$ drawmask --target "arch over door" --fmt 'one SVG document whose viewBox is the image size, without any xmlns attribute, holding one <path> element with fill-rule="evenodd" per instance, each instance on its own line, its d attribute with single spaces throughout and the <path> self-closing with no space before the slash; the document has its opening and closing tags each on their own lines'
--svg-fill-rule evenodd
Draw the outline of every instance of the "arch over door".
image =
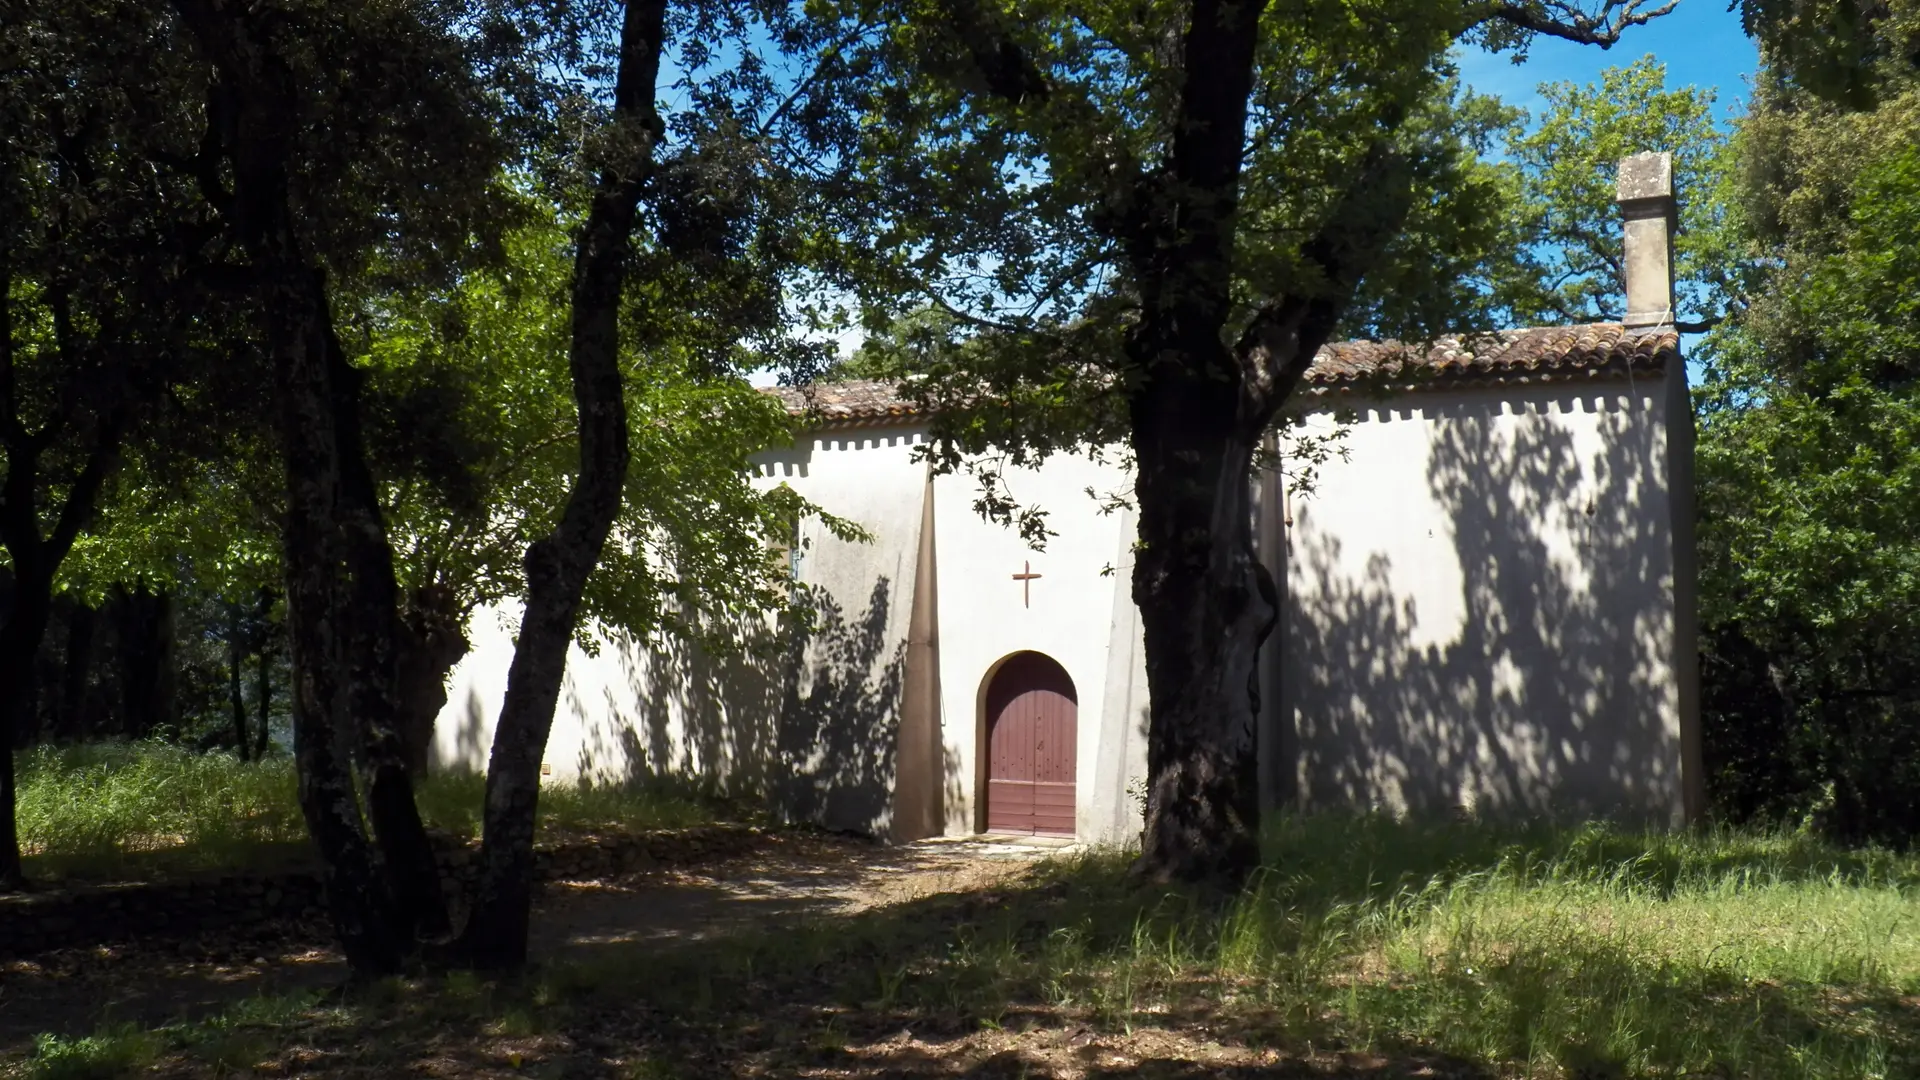
<svg viewBox="0 0 1920 1080">
<path fill-rule="evenodd" d="M 1075 834 L 1077 695 L 1071 677 L 1056 661 L 1038 652 L 1021 652 L 1007 659 L 993 675 L 985 698 L 988 732 L 987 831 L 1068 836 Z"/>
</svg>

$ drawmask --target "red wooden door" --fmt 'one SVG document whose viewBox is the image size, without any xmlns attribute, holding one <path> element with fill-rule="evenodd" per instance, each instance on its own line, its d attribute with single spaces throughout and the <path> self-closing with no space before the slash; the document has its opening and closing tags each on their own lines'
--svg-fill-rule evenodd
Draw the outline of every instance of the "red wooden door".
<svg viewBox="0 0 1920 1080">
<path fill-rule="evenodd" d="M 1008 659 L 995 674 L 987 693 L 988 752 L 987 828 L 991 832 L 1071 836 L 1075 834 L 1077 697 L 1071 678 L 1059 664 L 1041 653 L 1023 652 Z"/>
</svg>

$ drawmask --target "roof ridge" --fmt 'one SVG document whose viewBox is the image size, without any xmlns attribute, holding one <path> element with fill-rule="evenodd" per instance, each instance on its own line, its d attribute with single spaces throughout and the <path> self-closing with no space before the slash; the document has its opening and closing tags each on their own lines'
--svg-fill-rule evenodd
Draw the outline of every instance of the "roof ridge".
<svg viewBox="0 0 1920 1080">
<path fill-rule="evenodd" d="M 1527 383 L 1661 371 L 1678 356 L 1678 333 L 1672 325 L 1632 331 L 1617 321 L 1458 332 L 1440 336 L 1424 346 L 1392 339 L 1334 341 L 1320 347 L 1302 381 L 1308 388 L 1322 392 L 1365 386 L 1400 390 Z M 793 415 L 812 415 L 829 424 L 890 422 L 920 415 L 918 403 L 900 393 L 901 380 L 858 379 L 767 388 Z M 1473 349 L 1474 338 L 1498 342 L 1499 348 Z"/>
</svg>

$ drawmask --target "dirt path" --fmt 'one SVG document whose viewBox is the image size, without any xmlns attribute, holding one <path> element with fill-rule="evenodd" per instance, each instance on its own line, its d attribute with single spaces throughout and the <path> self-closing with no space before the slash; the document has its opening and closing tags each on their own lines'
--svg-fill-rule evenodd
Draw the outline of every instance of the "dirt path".
<svg viewBox="0 0 1920 1080">
<path fill-rule="evenodd" d="M 935 840 L 889 848 L 840 838 L 787 834 L 771 836 L 762 850 L 689 869 L 643 873 L 605 881 L 551 883 L 537 900 L 533 948 L 537 956 L 565 958 L 605 945 L 702 940 L 784 920 L 849 913 L 940 893 L 979 888 L 1016 874 L 1066 845 L 1049 841 Z M 132 1021 L 148 1025 L 209 1014 L 245 998 L 336 985 L 346 976 L 344 964 L 319 926 L 291 926 L 248 938 L 174 942 L 147 947 L 62 950 L 28 960 L 0 961 L 0 1058 L 23 1051 L 37 1032 L 84 1035 L 105 1024 Z"/>
<path fill-rule="evenodd" d="M 846 914 L 943 893 L 985 888 L 1069 847 L 1065 844 L 1038 839 L 1012 841 L 975 838 L 924 841 L 890 848 L 829 838 L 783 837 L 772 849 L 683 872 L 639 876 L 620 881 L 559 883 L 550 886 L 541 906 L 533 945 L 541 954 L 565 956 L 574 950 L 609 944 L 702 940 L 779 920 Z"/>
</svg>

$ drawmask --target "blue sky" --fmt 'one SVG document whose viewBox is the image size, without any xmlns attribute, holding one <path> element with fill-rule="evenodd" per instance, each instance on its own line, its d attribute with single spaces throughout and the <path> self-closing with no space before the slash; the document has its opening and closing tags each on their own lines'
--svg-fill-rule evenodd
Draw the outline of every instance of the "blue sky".
<svg viewBox="0 0 1920 1080">
<path fill-rule="evenodd" d="M 1728 9 L 1728 0 L 1682 0 L 1674 12 L 1624 33 L 1618 45 L 1606 50 L 1544 37 L 1536 38 L 1524 63 L 1515 66 L 1510 57 L 1477 50 L 1462 53 L 1459 59 L 1463 79 L 1478 92 L 1492 94 L 1537 114 L 1543 105 L 1536 88 L 1543 82 L 1568 81 L 1582 84 L 1597 81 L 1602 68 L 1627 65 L 1650 52 L 1666 64 L 1669 87 L 1692 85 L 1715 89 L 1717 117 L 1725 124 L 1743 108 L 1748 95 L 1748 79 L 1757 68 L 1757 50 L 1742 30 L 1738 14 Z M 858 335 L 848 335 L 841 343 L 845 349 Z M 1689 364 L 1690 374 L 1698 378 L 1697 365 Z"/>
<path fill-rule="evenodd" d="M 1727 9 L 1727 0 L 1682 0 L 1675 12 L 1624 32 L 1619 44 L 1608 50 L 1541 37 L 1536 39 L 1524 64 L 1515 66 L 1509 58 L 1475 50 L 1459 57 L 1463 79 L 1474 89 L 1538 113 L 1542 104 L 1535 88 L 1541 83 L 1557 81 L 1594 82 L 1604 67 L 1623 66 L 1651 52 L 1667 65 L 1668 86 L 1695 85 L 1716 90 L 1718 116 L 1723 122 L 1744 106 L 1748 93 L 1747 77 L 1758 67 L 1755 46 L 1743 33 L 1737 13 Z"/>
<path fill-rule="evenodd" d="M 1596 82 L 1603 68 L 1626 65 L 1650 53 L 1667 65 L 1667 85 L 1674 88 L 1691 85 L 1715 90 L 1715 116 L 1723 125 L 1744 110 L 1749 92 L 1749 79 L 1758 66 L 1757 50 L 1742 30 L 1738 14 L 1727 7 L 1727 0 L 1682 0 L 1675 12 L 1624 32 L 1619 43 L 1608 50 L 1542 37 L 1536 39 L 1524 63 L 1516 66 L 1510 57 L 1474 50 L 1460 55 L 1462 79 L 1477 92 L 1493 95 L 1538 115 L 1544 104 L 1537 91 L 1540 83 L 1565 81 L 1580 84 Z M 1688 361 L 1689 380 L 1697 383 L 1703 374 L 1698 362 Z M 1698 335 L 1685 335 L 1682 351 L 1691 351 Z"/>
</svg>

